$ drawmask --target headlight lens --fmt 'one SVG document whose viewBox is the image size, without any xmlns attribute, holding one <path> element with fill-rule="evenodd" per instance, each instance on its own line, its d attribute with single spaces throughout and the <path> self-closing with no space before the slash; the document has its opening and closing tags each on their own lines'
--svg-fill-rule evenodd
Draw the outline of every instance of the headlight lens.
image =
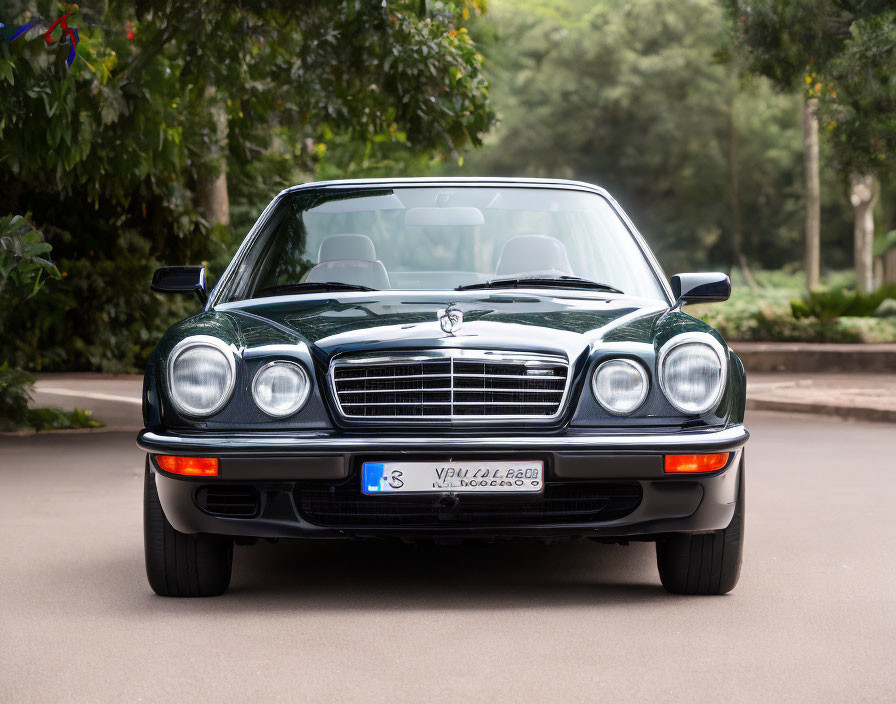
<svg viewBox="0 0 896 704">
<path fill-rule="evenodd" d="M 181 341 L 172 351 L 168 365 L 168 380 L 171 400 L 179 412 L 188 416 L 204 417 L 212 415 L 221 409 L 228 401 L 232 393 L 235 381 L 235 364 L 232 351 L 222 342 L 214 338 L 205 336 L 198 336 Z"/>
<path fill-rule="evenodd" d="M 726 375 L 725 353 L 720 344 L 711 336 L 699 333 L 692 335 L 684 335 L 674 338 L 661 349 L 659 357 L 659 377 L 661 388 L 672 405 L 683 413 L 697 415 L 712 409 L 719 401 L 723 392 Z"/>
<path fill-rule="evenodd" d="M 643 402 L 647 395 L 649 387 L 648 375 L 645 369 L 639 363 L 626 359 L 612 359 L 604 362 L 597 367 L 592 378 L 592 389 L 596 399 L 609 412 L 616 415 L 626 415 L 635 411 Z"/>
<path fill-rule="evenodd" d="M 304 406 L 309 396 L 311 385 L 308 375 L 302 367 L 295 363 L 275 360 L 259 369 L 254 378 L 252 388 L 253 397 L 260 410 L 273 417 L 285 417 L 293 414 Z"/>
</svg>

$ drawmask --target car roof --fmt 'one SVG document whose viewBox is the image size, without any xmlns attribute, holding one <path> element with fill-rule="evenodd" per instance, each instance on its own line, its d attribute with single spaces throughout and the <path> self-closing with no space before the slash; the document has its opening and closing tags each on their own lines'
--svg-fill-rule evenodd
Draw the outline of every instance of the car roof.
<svg viewBox="0 0 896 704">
<path fill-rule="evenodd" d="M 280 195 L 308 189 L 323 188 L 406 186 L 503 186 L 529 187 L 550 189 L 554 188 L 591 191 L 610 198 L 609 193 L 601 187 L 585 182 L 561 179 L 500 177 L 415 177 L 413 178 L 385 178 L 351 179 L 320 181 L 296 185 L 283 190 Z"/>
</svg>

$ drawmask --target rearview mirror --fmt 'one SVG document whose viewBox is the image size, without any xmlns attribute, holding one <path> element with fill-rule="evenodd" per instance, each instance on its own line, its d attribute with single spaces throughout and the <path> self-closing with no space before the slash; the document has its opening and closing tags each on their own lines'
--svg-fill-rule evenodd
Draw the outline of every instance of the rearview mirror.
<svg viewBox="0 0 896 704">
<path fill-rule="evenodd" d="M 173 267 L 161 267 L 154 272 L 151 284 L 151 290 L 163 293 L 196 293 L 203 305 L 207 302 L 208 298 L 206 279 L 206 270 L 204 266 L 177 266 Z"/>
<path fill-rule="evenodd" d="M 670 281 L 677 306 L 691 303 L 701 303 L 727 301 L 731 293 L 731 284 L 729 276 L 720 272 L 705 272 L 703 273 L 682 273 L 673 276 Z"/>
</svg>

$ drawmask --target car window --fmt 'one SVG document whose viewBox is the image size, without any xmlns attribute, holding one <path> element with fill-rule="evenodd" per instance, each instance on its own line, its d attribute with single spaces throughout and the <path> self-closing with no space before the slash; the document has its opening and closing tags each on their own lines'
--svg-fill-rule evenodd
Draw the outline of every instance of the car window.
<svg viewBox="0 0 896 704">
<path fill-rule="evenodd" d="M 451 186 L 447 187 L 405 186 L 385 189 L 369 187 L 351 191 L 299 191 L 283 195 L 269 219 L 242 256 L 219 298 L 225 302 L 267 295 L 277 288 L 293 284 L 335 282 L 377 289 L 447 290 L 500 278 L 576 276 L 612 286 L 628 294 L 663 300 L 665 293 L 644 254 L 609 202 L 598 194 L 572 190 L 541 188 Z"/>
</svg>

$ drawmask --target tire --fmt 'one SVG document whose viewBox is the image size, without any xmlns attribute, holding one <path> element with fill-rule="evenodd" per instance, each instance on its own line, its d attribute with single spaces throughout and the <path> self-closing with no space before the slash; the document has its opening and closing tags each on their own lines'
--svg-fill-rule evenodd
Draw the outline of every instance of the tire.
<svg viewBox="0 0 896 704">
<path fill-rule="evenodd" d="M 727 528 L 704 534 L 671 534 L 657 541 L 656 547 L 658 568 L 661 581 L 665 589 L 674 594 L 699 595 L 715 595 L 728 593 L 736 586 L 740 574 L 744 534 L 745 461 L 742 454 L 739 468 L 738 493 L 734 515 Z"/>
<path fill-rule="evenodd" d="M 184 534 L 174 529 L 165 516 L 159 501 L 155 480 L 155 474 L 150 468 L 147 457 L 144 486 L 144 543 L 147 578 L 152 589 L 160 596 L 179 597 L 193 597 L 216 596 L 225 592 L 229 585 L 232 568 L 233 541 L 230 537 L 207 534 Z"/>
</svg>

